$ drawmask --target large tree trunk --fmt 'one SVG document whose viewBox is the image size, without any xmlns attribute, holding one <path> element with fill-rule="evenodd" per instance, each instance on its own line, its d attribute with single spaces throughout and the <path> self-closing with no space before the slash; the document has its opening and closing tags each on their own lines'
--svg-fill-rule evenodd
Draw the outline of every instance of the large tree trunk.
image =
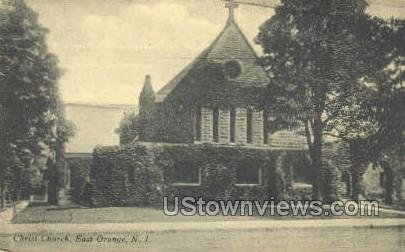
<svg viewBox="0 0 405 252">
<path fill-rule="evenodd" d="M 57 205 L 58 201 L 57 192 L 57 182 L 56 167 L 55 163 L 53 159 L 49 159 L 48 162 L 48 175 L 49 175 L 48 179 L 49 179 L 47 191 L 46 193 L 48 194 L 48 203 L 52 205 Z"/>
<path fill-rule="evenodd" d="M 353 188 L 352 174 L 351 173 L 347 171 L 344 176 L 344 180 L 346 187 L 346 192 L 345 196 L 346 198 L 350 198 L 352 194 Z"/>
<path fill-rule="evenodd" d="M 314 169 L 316 172 L 316 180 L 314 185 L 313 192 L 315 199 L 322 200 L 326 203 L 329 203 L 337 198 L 336 193 L 335 187 L 336 187 L 334 171 L 329 167 L 323 164 L 323 139 L 322 135 L 323 131 L 321 118 L 315 118 L 314 123 L 313 131 L 313 135 L 312 158 Z"/>
<path fill-rule="evenodd" d="M 322 144 L 319 139 L 317 139 L 315 131 L 314 132 L 314 139 L 312 161 L 313 169 L 316 173 L 314 177 L 315 180 L 313 186 L 313 195 L 316 200 L 321 200 L 323 199 L 322 186 L 322 172 L 321 174 L 322 168 Z"/>
<path fill-rule="evenodd" d="M 355 201 L 359 201 L 359 197 L 362 192 L 362 174 L 361 174 L 358 172 L 352 172 L 352 190 L 351 199 Z M 356 169 L 353 170 L 356 171 Z"/>
<path fill-rule="evenodd" d="M 387 163 L 383 166 L 384 170 L 384 186 L 383 184 L 384 190 L 384 200 L 386 204 L 391 205 L 393 204 L 394 183 L 394 175 L 392 169 L 388 163 Z"/>
<path fill-rule="evenodd" d="M 312 198 L 315 199 L 320 200 L 322 199 L 321 195 L 320 184 L 320 180 L 321 182 L 319 175 L 320 175 L 319 170 L 320 164 L 318 159 L 317 161 L 317 157 L 319 157 L 319 153 L 316 152 L 315 149 L 313 138 L 314 132 L 313 134 L 313 130 L 312 126 L 310 129 L 310 122 L 311 121 L 307 120 L 304 122 L 305 130 L 305 135 L 306 137 L 309 150 L 309 154 L 311 162 L 312 170 L 311 169 L 312 187 Z"/>
</svg>

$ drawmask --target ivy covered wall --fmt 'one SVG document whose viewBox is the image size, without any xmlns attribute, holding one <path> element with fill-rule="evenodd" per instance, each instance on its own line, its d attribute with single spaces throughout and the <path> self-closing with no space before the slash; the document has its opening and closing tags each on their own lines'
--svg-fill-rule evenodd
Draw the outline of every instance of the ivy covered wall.
<svg viewBox="0 0 405 252">
<path fill-rule="evenodd" d="M 291 150 L 272 150 L 261 148 L 250 148 L 234 146 L 223 146 L 204 144 L 166 144 L 138 142 L 134 144 L 125 146 L 99 147 L 94 150 L 90 176 L 91 192 L 91 203 L 95 206 L 134 206 L 161 205 L 163 196 L 173 197 L 191 196 L 198 197 L 202 196 L 206 199 L 225 199 L 229 200 L 238 199 L 260 200 L 268 199 L 272 196 L 278 199 L 285 198 L 292 198 L 293 167 L 285 164 L 287 160 L 305 157 L 303 151 Z M 256 169 L 260 170 L 257 183 L 253 184 L 239 184 L 241 167 L 248 171 Z M 192 181 L 192 176 L 198 176 Z M 298 164 L 301 162 L 292 162 Z"/>
</svg>

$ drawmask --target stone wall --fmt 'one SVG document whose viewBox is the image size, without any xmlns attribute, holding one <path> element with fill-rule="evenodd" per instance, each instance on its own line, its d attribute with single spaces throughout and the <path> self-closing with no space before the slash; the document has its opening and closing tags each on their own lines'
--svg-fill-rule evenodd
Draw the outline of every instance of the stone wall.
<svg viewBox="0 0 405 252">
<path fill-rule="evenodd" d="M 234 125 L 231 125 L 231 110 L 222 108 L 215 110 L 205 107 L 201 107 L 201 123 L 196 127 L 200 127 L 201 137 L 201 142 L 208 143 L 217 142 L 214 138 L 215 133 L 214 130 L 218 130 L 218 143 L 223 144 L 227 144 L 231 143 L 231 127 L 233 127 L 235 136 L 234 135 L 235 144 L 242 145 L 251 144 L 257 146 L 264 146 L 264 112 L 261 110 L 253 110 L 248 113 L 248 109 L 244 108 L 235 108 Z M 218 125 L 216 125 L 216 119 L 213 118 L 218 118 Z"/>
<path fill-rule="evenodd" d="M 247 143 L 247 109 L 245 108 L 236 108 L 235 113 L 235 142 L 238 144 L 242 145 Z"/>
<path fill-rule="evenodd" d="M 252 143 L 255 145 L 263 145 L 264 143 L 264 114 L 262 110 L 254 110 L 252 116 Z"/>
<path fill-rule="evenodd" d="M 201 110 L 201 142 L 212 142 L 213 140 L 213 110 L 208 108 L 202 107 Z"/>
<path fill-rule="evenodd" d="M 228 144 L 230 141 L 230 131 L 231 127 L 230 122 L 230 110 L 226 110 L 220 109 L 219 112 L 219 143 L 222 144 Z"/>
</svg>

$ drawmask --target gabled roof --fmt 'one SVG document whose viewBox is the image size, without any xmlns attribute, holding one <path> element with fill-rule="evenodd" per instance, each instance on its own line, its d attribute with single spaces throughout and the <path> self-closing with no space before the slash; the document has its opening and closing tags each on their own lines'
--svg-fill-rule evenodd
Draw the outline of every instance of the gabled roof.
<svg viewBox="0 0 405 252">
<path fill-rule="evenodd" d="M 156 94 L 156 102 L 162 102 L 178 85 L 198 63 L 205 59 L 206 62 L 219 63 L 224 63 L 230 60 L 234 60 L 238 61 L 242 69 L 242 73 L 237 78 L 232 80 L 235 84 L 236 83 L 242 87 L 263 87 L 267 86 L 270 80 L 266 72 L 257 62 L 258 57 L 239 27 L 233 19 L 229 19 L 225 27 L 219 35 L 210 46 L 206 49 L 191 63 L 187 66 L 160 90 Z"/>
</svg>

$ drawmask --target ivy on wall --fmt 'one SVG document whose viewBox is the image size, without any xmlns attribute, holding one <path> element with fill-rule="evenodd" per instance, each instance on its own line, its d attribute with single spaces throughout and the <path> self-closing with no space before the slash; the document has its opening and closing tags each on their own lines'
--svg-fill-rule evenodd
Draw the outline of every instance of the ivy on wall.
<svg viewBox="0 0 405 252">
<path fill-rule="evenodd" d="M 277 198 L 284 198 L 292 196 L 292 169 L 288 166 L 284 166 L 278 160 L 282 157 L 289 159 L 293 156 L 302 157 L 301 151 L 295 151 L 260 149 L 252 149 L 235 146 L 224 146 L 205 144 L 167 144 L 139 142 L 131 145 L 108 147 L 98 147 L 94 150 L 90 181 L 92 188 L 91 201 L 94 206 L 137 206 L 160 205 L 164 196 L 168 196 L 170 200 L 175 196 L 183 196 L 204 197 L 204 199 L 220 199 L 231 200 L 238 199 L 261 200 L 268 199 L 273 196 Z M 261 182 L 257 185 L 237 185 L 237 170 L 243 160 L 254 159 L 261 170 Z M 177 185 L 174 170 L 184 163 L 200 170 L 201 179 L 199 184 Z"/>
</svg>

